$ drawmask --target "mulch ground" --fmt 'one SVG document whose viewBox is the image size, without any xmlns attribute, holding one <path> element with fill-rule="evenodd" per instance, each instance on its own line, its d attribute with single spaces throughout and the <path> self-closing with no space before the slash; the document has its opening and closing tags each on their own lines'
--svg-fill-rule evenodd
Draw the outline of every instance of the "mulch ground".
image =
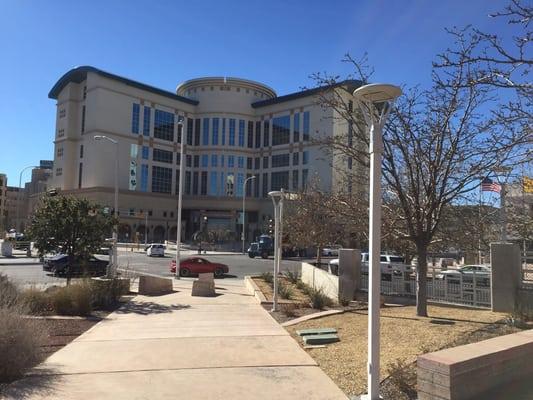
<svg viewBox="0 0 533 400">
<path fill-rule="evenodd" d="M 35 328 L 43 332 L 46 332 L 44 342 L 41 346 L 41 361 L 43 361 L 52 354 L 62 348 L 100 321 L 97 319 L 86 320 L 88 319 L 35 319 L 34 322 Z"/>
<path fill-rule="evenodd" d="M 516 332 L 519 328 L 511 327 L 501 322 L 507 315 L 483 310 L 477 310 L 439 306 L 428 306 L 429 318 L 417 317 L 414 306 L 386 307 L 381 309 L 381 378 L 387 378 L 387 368 L 400 359 L 409 364 L 416 360 L 417 355 L 470 342 L 475 342 L 493 337 Z M 319 365 L 346 394 L 354 395 L 366 392 L 367 332 L 367 310 L 355 310 L 336 315 L 308 321 L 286 328 L 293 337 L 302 345 L 302 339 L 294 333 L 299 329 L 318 328 L 337 328 L 341 342 L 331 344 L 324 348 L 305 349 Z"/>
</svg>

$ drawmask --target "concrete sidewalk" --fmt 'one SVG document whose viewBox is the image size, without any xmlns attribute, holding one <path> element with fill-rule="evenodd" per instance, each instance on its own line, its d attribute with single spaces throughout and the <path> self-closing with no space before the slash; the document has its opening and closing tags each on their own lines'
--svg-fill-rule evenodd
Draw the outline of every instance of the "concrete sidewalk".
<svg viewBox="0 0 533 400">
<path fill-rule="evenodd" d="M 217 298 L 190 297 L 191 281 L 175 281 L 175 293 L 156 297 L 139 296 L 46 360 L 27 377 L 11 385 L 7 393 L 7 399 L 115 399 L 226 399 L 230 400 L 263 399 L 347 400 L 346 396 L 320 369 L 315 362 L 261 306 L 245 290 L 241 281 L 223 281 L 217 280 Z"/>
</svg>

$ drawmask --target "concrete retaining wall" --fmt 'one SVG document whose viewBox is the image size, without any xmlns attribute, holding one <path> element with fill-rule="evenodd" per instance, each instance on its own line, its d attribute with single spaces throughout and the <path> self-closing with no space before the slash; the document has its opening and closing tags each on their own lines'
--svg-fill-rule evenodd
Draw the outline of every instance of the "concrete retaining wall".
<svg viewBox="0 0 533 400">
<path fill-rule="evenodd" d="M 533 365 L 530 361 L 533 356 L 533 330 L 528 330 L 467 345 L 461 346 L 419 356 L 417 362 L 417 383 L 419 400 L 468 400 L 485 398 L 489 400 L 491 391 L 524 379 L 530 379 L 533 372 Z"/>
<path fill-rule="evenodd" d="M 301 278 L 303 282 L 315 289 L 321 289 L 325 294 L 336 302 L 338 301 L 339 289 L 339 277 L 331 274 L 319 268 L 317 268 L 310 264 L 303 262 L 302 265 Z"/>
<path fill-rule="evenodd" d="M 139 280 L 139 286 L 138 293 L 142 295 L 161 295 L 171 293 L 173 292 L 173 283 L 171 279 L 164 278 L 153 276 L 144 275 L 140 275 Z"/>
</svg>

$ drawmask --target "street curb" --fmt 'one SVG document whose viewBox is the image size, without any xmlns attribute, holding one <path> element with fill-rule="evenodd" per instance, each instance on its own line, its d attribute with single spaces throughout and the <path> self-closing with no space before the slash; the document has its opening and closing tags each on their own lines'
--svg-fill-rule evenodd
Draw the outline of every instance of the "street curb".
<svg viewBox="0 0 533 400">
<path fill-rule="evenodd" d="M 253 282 L 252 276 L 245 276 L 244 279 L 244 284 L 250 295 L 254 296 L 254 297 L 259 304 L 267 304 L 269 303 L 264 295 L 254 281 Z"/>
<path fill-rule="evenodd" d="M 346 311 L 344 310 L 326 310 L 328 311 L 323 311 L 307 315 L 287 321 L 281 324 L 281 326 L 285 327 L 295 325 L 301 322 L 303 322 L 309 320 L 315 319 L 332 315 L 342 314 Z"/>
</svg>

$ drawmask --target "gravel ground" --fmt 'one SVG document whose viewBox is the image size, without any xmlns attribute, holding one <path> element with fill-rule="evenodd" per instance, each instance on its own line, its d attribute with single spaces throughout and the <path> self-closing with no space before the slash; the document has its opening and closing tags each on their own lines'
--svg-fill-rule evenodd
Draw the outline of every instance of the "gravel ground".
<svg viewBox="0 0 533 400">
<path fill-rule="evenodd" d="M 505 318 L 506 314 L 480 310 L 435 306 L 428 306 L 429 318 L 416 317 L 415 306 L 405 306 L 403 307 L 386 307 L 381 309 L 381 379 L 385 378 L 388 365 L 402 358 L 406 363 L 414 363 L 417 355 L 452 346 L 459 342 L 477 341 L 496 336 L 512 333 L 519 330 L 498 322 Z M 296 335 L 296 330 L 311 328 L 337 328 L 341 342 L 329 345 L 325 348 L 305 349 L 319 365 L 346 394 L 354 395 L 366 392 L 367 332 L 367 313 L 364 309 L 308 321 L 286 328 L 302 346 L 301 338 Z"/>
</svg>

